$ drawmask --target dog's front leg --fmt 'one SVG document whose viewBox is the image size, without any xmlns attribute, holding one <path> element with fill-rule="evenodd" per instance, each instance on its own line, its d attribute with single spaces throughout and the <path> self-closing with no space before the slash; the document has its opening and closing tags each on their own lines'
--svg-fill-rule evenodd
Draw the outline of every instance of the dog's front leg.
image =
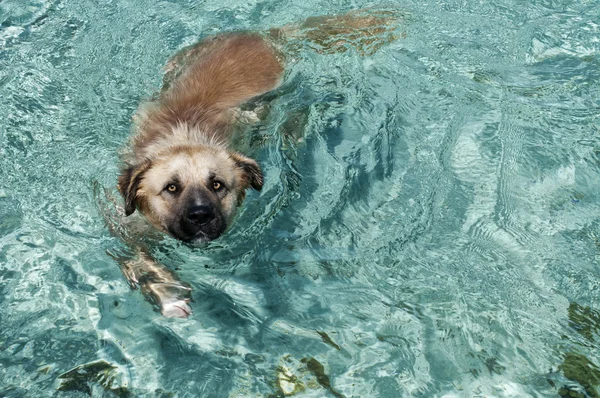
<svg viewBox="0 0 600 398">
<path fill-rule="evenodd" d="M 158 263 L 142 250 L 137 250 L 136 255 L 132 258 L 116 258 L 131 287 L 135 289 L 139 286 L 142 292 L 147 299 L 158 307 L 162 315 L 168 317 L 177 317 L 184 318 L 190 315 L 192 311 L 188 303 L 191 301 L 191 287 L 186 283 L 179 280 L 174 272 L 162 265 Z"/>
<path fill-rule="evenodd" d="M 102 190 L 100 185 L 96 184 L 94 188 L 100 212 L 103 217 L 110 232 L 124 242 L 134 254 L 125 256 L 108 253 L 119 265 L 129 284 L 134 289 L 139 287 L 146 298 L 158 307 L 163 315 L 169 317 L 180 317 L 185 318 L 193 312 L 188 304 L 191 300 L 191 287 L 186 283 L 180 280 L 173 271 L 155 261 L 135 238 L 136 231 L 145 229 L 134 222 L 128 222 L 123 209 L 110 190 Z M 100 195 L 104 191 L 104 196 Z"/>
</svg>

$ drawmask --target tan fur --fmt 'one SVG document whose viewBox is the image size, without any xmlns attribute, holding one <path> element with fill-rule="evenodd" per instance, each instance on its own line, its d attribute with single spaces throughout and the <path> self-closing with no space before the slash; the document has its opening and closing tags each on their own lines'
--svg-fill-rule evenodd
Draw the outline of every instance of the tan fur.
<svg viewBox="0 0 600 398">
<path fill-rule="evenodd" d="M 234 107 L 251 98 L 271 90 L 279 83 L 283 70 L 281 61 L 273 47 L 257 34 L 238 33 L 212 37 L 198 44 L 194 49 L 194 55 L 188 55 L 189 65 L 176 78 L 157 100 L 143 105 L 136 116 L 135 133 L 132 138 L 130 152 L 124 159 L 128 167 L 121 175 L 119 185 L 122 194 L 130 201 L 126 214 L 131 214 L 137 207 L 156 228 L 166 232 L 170 231 L 165 222 L 174 211 L 173 204 L 168 195 L 160 194 L 174 176 L 186 187 L 194 184 L 208 186 L 209 174 L 227 182 L 228 194 L 219 202 L 228 225 L 231 221 L 236 209 L 245 196 L 245 189 L 251 186 L 258 189 L 262 186 L 262 176 L 256 163 L 229 148 L 231 126 L 234 120 Z M 252 175 L 252 170 L 258 170 L 258 175 Z"/>
<path fill-rule="evenodd" d="M 187 68 L 156 101 L 143 105 L 138 113 L 136 121 L 136 132 L 132 141 L 132 148 L 136 160 L 153 156 L 159 150 L 172 143 L 179 145 L 185 142 L 207 144 L 218 143 L 224 145 L 228 144 L 231 125 L 234 120 L 232 116 L 233 108 L 251 98 L 271 90 L 277 86 L 283 72 L 283 66 L 273 47 L 257 34 L 228 34 L 207 39 L 196 46 L 201 49 Z"/>
</svg>

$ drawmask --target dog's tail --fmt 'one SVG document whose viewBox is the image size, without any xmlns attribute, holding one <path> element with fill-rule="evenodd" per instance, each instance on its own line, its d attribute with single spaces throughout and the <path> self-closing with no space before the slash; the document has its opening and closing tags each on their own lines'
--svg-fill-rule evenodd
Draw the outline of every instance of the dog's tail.
<svg viewBox="0 0 600 398">
<path fill-rule="evenodd" d="M 292 24 L 279 28 L 271 29 L 269 33 L 279 44 L 284 46 L 287 51 L 301 48 L 307 46 L 319 53 L 337 53 L 344 52 L 353 47 L 362 55 L 371 55 L 385 45 L 398 39 L 401 35 L 398 31 L 401 20 L 405 15 L 396 10 L 363 9 L 336 16 L 320 16 L 310 17 L 300 24 Z"/>
</svg>

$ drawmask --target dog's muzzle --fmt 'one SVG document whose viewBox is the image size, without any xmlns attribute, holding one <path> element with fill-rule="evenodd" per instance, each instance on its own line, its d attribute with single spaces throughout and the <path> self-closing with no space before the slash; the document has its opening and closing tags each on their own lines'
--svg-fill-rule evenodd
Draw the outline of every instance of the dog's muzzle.
<svg viewBox="0 0 600 398">
<path fill-rule="evenodd" d="M 185 212 L 180 218 L 179 225 L 174 228 L 170 229 L 171 234 L 175 237 L 181 240 L 192 243 L 201 243 L 216 239 L 226 230 L 226 223 L 220 211 L 213 204 L 194 204 L 189 206 Z"/>
</svg>

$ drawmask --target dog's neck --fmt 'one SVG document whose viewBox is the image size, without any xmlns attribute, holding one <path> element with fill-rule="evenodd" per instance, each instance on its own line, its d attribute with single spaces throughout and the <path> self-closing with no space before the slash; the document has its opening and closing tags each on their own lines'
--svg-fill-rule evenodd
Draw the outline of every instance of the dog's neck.
<svg viewBox="0 0 600 398">
<path fill-rule="evenodd" d="M 199 109 L 195 112 L 191 111 L 183 113 L 179 112 L 172 112 L 162 107 L 151 109 L 138 113 L 136 123 L 138 133 L 134 135 L 131 144 L 133 152 L 138 160 L 148 158 L 170 146 L 192 146 L 199 145 L 228 148 L 231 138 L 231 116 L 227 114 L 211 115 L 210 110 L 203 112 Z"/>
</svg>

